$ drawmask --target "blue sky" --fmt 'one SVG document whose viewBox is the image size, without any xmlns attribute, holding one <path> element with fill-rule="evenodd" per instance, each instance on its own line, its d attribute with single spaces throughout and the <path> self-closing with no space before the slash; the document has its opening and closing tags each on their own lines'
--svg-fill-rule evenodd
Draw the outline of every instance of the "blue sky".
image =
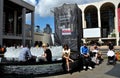
<svg viewBox="0 0 120 78">
<path fill-rule="evenodd" d="M 44 27 L 45 29 L 46 24 L 50 24 L 50 28 L 51 26 L 53 33 L 54 31 L 54 17 L 52 16 L 49 16 L 45 17 L 39 17 L 35 19 L 35 26 L 38 25 L 39 25 L 41 30 L 43 30 Z"/>
<path fill-rule="evenodd" d="M 52 32 L 54 32 L 54 14 L 50 11 L 54 9 L 54 7 L 58 7 L 65 3 L 69 3 L 67 4 L 72 3 L 74 3 L 72 4 L 77 3 L 79 6 L 79 4 L 83 4 L 93 2 L 97 2 L 102 0 L 23 0 L 33 5 L 34 7 L 35 5 L 35 26 L 38 25 L 39 25 L 41 30 L 44 30 L 42 29 L 46 27 L 46 24 L 50 24 L 51 28 L 52 28 Z M 30 15 L 27 15 L 27 21 L 28 25 L 30 21 L 29 18 L 30 20 Z"/>
</svg>

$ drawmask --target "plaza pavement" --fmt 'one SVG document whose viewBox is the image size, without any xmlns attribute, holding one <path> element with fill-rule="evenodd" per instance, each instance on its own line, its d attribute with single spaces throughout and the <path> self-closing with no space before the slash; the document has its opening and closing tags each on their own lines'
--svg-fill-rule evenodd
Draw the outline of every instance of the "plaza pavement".
<svg viewBox="0 0 120 78">
<path fill-rule="evenodd" d="M 96 67 L 94 69 L 85 71 L 86 70 L 83 70 L 79 72 L 77 71 L 78 72 L 73 72 L 71 75 L 70 73 L 64 74 L 59 74 L 43 77 L 38 77 L 40 76 L 34 78 L 120 78 L 120 63 L 118 60 L 116 65 L 107 65 L 106 62 L 107 64 L 107 59 L 105 59 L 103 63 L 99 65 L 96 65 Z"/>
</svg>

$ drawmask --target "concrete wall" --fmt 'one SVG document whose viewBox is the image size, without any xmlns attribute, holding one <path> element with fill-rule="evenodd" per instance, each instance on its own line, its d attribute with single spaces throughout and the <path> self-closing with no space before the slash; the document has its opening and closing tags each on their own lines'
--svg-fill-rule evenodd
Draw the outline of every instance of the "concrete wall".
<svg viewBox="0 0 120 78">
<path fill-rule="evenodd" d="M 43 41 L 41 42 L 51 44 L 52 39 L 51 38 L 51 34 L 41 33 L 39 33 L 35 32 L 34 35 L 34 41 Z"/>
<path fill-rule="evenodd" d="M 46 74 L 47 75 L 61 72 L 63 71 L 62 67 L 62 63 L 58 63 L 54 64 L 50 64 L 38 65 L 11 65 L 5 66 L 4 64 L 3 71 L 2 70 L 3 74 L 11 74 L 24 75 L 45 75 Z"/>
</svg>

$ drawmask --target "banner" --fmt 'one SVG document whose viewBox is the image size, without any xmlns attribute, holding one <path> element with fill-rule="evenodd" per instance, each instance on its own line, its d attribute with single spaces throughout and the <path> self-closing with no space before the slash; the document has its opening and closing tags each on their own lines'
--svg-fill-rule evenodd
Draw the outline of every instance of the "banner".
<svg viewBox="0 0 120 78">
<path fill-rule="evenodd" d="M 84 29 L 83 30 L 83 37 L 86 38 L 97 38 L 101 37 L 100 28 L 86 28 Z M 93 34 L 94 34 L 94 35 L 93 36 Z"/>
<path fill-rule="evenodd" d="M 71 35 L 71 29 L 69 28 L 65 28 L 67 29 L 62 29 L 62 35 Z"/>
<path fill-rule="evenodd" d="M 118 8 L 118 32 L 120 32 L 120 8 Z"/>
<path fill-rule="evenodd" d="M 71 50 L 71 51 L 75 51 L 79 52 L 79 50 L 81 38 L 82 32 L 81 34 L 82 30 L 82 25 L 81 21 L 82 23 L 81 16 L 81 12 L 77 5 L 78 4 L 63 4 L 63 5 L 59 7 L 55 7 L 54 11 L 55 21 L 55 36 L 54 34 L 55 41 L 55 45 L 60 46 L 65 44 L 69 44 L 68 45 Z"/>
</svg>

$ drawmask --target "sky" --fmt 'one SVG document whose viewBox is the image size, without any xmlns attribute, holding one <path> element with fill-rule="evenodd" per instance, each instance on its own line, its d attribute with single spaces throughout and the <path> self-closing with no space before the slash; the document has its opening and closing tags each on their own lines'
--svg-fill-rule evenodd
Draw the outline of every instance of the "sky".
<svg viewBox="0 0 120 78">
<path fill-rule="evenodd" d="M 23 0 L 33 5 L 34 7 L 35 5 L 35 26 L 38 26 L 36 25 L 40 26 L 40 30 L 43 30 L 46 26 L 46 24 L 49 24 L 52 29 L 52 32 L 54 32 L 54 14 L 50 11 L 54 11 L 52 10 L 56 7 L 62 6 L 64 3 L 70 4 L 74 4 L 77 3 L 79 5 L 80 4 L 84 4 L 88 3 L 102 1 L 100 0 Z M 29 24 L 31 20 L 30 21 L 30 16 L 28 13 L 26 23 Z"/>
</svg>

